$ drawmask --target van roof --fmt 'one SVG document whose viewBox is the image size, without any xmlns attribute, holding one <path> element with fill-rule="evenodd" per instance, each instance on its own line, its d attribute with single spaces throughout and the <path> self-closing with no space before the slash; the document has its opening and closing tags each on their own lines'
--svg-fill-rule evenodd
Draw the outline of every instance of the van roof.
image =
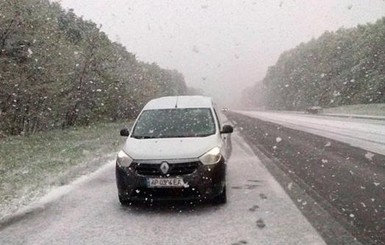
<svg viewBox="0 0 385 245">
<path fill-rule="evenodd" d="M 169 96 L 165 97 L 161 97 L 150 101 L 144 106 L 143 110 L 163 109 L 180 108 L 209 108 L 213 107 L 212 99 L 210 97 L 200 96 Z"/>
</svg>

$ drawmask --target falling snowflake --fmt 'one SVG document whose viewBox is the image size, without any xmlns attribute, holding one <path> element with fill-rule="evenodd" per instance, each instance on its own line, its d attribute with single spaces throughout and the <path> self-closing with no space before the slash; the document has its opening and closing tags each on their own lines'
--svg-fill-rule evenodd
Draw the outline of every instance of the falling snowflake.
<svg viewBox="0 0 385 245">
<path fill-rule="evenodd" d="M 368 151 L 365 155 L 366 158 L 370 161 L 372 161 L 374 156 L 375 156 L 373 153 L 369 152 Z"/>
<path fill-rule="evenodd" d="M 28 51 L 28 57 L 31 57 L 33 53 L 31 49 L 29 47 L 27 51 Z"/>
<path fill-rule="evenodd" d="M 185 188 L 189 188 L 190 187 L 188 183 L 186 182 L 184 183 L 183 184 L 184 189 Z"/>
</svg>

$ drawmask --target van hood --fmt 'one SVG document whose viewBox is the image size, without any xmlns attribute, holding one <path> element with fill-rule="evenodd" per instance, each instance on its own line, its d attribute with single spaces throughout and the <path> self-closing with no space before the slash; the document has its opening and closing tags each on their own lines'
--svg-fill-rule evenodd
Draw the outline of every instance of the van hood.
<svg viewBox="0 0 385 245">
<path fill-rule="evenodd" d="M 220 142 L 217 135 L 217 134 L 205 137 L 183 138 L 168 138 L 146 139 L 138 139 L 130 137 L 127 140 L 123 148 L 124 152 L 125 152 L 132 158 L 136 160 L 139 159 L 153 160 L 170 159 L 197 158 L 201 156 L 216 146 L 220 146 Z"/>
</svg>

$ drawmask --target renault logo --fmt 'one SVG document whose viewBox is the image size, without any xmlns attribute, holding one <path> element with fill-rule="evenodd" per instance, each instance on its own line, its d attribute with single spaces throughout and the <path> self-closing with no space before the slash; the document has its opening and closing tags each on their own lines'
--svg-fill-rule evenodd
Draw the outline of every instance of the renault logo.
<svg viewBox="0 0 385 245">
<path fill-rule="evenodd" d="M 163 174 L 167 174 L 169 170 L 170 167 L 168 163 L 166 162 L 162 162 L 160 166 L 160 169 Z"/>
</svg>

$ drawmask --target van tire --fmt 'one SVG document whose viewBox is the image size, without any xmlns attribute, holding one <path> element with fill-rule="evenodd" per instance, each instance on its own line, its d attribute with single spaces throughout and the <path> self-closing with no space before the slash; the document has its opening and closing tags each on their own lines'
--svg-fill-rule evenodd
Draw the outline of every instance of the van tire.
<svg viewBox="0 0 385 245">
<path fill-rule="evenodd" d="M 218 205 L 225 204 L 227 202 L 227 198 L 226 185 L 223 189 L 222 193 L 219 195 L 215 197 L 214 198 L 213 203 Z"/>
<path fill-rule="evenodd" d="M 128 206 L 132 203 L 131 202 L 128 198 L 125 198 L 119 195 L 119 200 L 122 206 Z"/>
</svg>

